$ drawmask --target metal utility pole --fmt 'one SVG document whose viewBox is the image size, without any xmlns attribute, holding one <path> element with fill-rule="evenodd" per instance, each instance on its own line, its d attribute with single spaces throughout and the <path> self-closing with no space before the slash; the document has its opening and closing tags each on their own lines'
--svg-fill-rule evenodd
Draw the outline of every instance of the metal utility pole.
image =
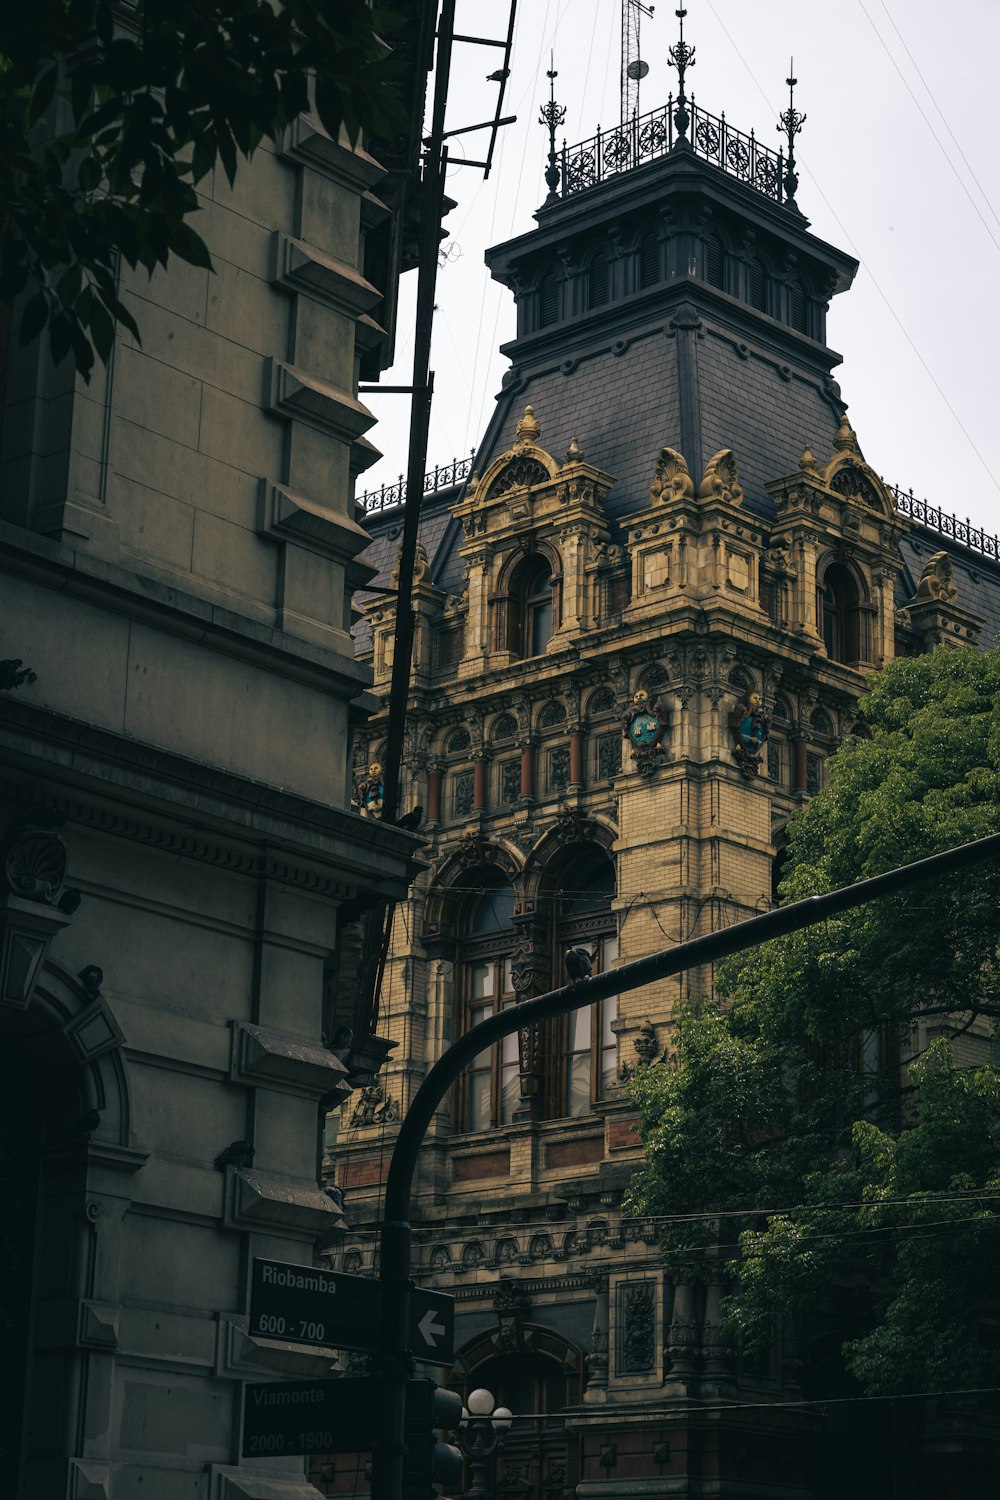
<svg viewBox="0 0 1000 1500">
<path fill-rule="evenodd" d="M 421 1084 L 404 1117 L 389 1164 L 380 1255 L 382 1365 L 388 1376 L 381 1444 L 374 1454 L 372 1500 L 401 1500 L 405 1426 L 405 1389 L 410 1363 L 408 1340 L 411 1289 L 411 1248 L 410 1199 L 416 1165 L 429 1123 L 451 1086 L 474 1059 L 505 1036 L 610 997 L 721 959 L 815 924 L 870 901 L 999 857 L 1000 835 L 994 835 L 911 864 L 823 896 L 815 896 L 646 957 L 604 974 L 564 986 L 544 995 L 506 1007 L 476 1026 L 445 1050 Z"/>
<path fill-rule="evenodd" d="M 446 105 L 450 74 L 456 0 L 443 0 L 438 26 L 431 129 L 424 156 L 412 386 L 412 407 L 406 481 L 406 495 L 399 565 L 399 579 L 386 748 L 383 769 L 383 794 L 382 819 L 394 823 L 398 816 L 400 770 L 410 676 L 414 622 L 412 587 L 427 450 L 433 381 L 430 361 L 439 243 L 448 155 L 444 142 Z"/>
</svg>

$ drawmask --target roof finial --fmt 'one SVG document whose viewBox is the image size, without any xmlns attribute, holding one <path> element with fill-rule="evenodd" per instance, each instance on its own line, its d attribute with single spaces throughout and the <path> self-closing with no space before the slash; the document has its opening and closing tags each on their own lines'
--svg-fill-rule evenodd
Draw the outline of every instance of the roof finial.
<svg viewBox="0 0 1000 1500">
<path fill-rule="evenodd" d="M 785 205 L 799 213 L 795 199 L 798 183 L 798 177 L 795 171 L 794 140 L 808 116 L 798 113 L 794 105 L 794 88 L 798 82 L 794 75 L 794 59 L 790 59 L 790 73 L 786 81 L 789 87 L 789 108 L 779 116 L 778 132 L 786 134 L 788 143 L 785 170 L 783 182 Z"/>
<path fill-rule="evenodd" d="M 679 42 L 669 49 L 669 61 L 677 69 L 679 81 L 678 88 L 677 107 L 674 114 L 674 122 L 677 132 L 678 139 L 676 144 L 687 143 L 686 138 L 690 117 L 687 107 L 685 88 L 685 73 L 687 68 L 695 65 L 695 47 L 689 45 L 685 42 L 683 32 L 683 22 L 687 12 L 683 7 L 674 12 L 680 21 Z"/>
<path fill-rule="evenodd" d="M 550 82 L 550 100 L 541 106 L 539 122 L 548 128 L 549 140 L 548 166 L 545 172 L 545 180 L 549 190 L 545 202 L 545 206 L 559 201 L 558 187 L 560 180 L 560 170 L 557 164 L 557 156 L 555 142 L 555 134 L 557 127 L 563 124 L 567 113 L 566 108 L 557 104 L 554 95 L 554 81 L 558 74 L 554 67 L 554 51 L 550 56 L 550 70 L 546 71 Z"/>
</svg>

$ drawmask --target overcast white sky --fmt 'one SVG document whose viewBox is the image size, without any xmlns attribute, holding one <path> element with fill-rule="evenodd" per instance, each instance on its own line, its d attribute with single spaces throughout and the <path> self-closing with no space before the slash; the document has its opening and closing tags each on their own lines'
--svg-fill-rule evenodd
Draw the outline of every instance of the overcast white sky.
<svg viewBox="0 0 1000 1500">
<path fill-rule="evenodd" d="M 688 88 L 703 106 L 777 149 L 776 116 L 786 105 L 789 56 L 795 59 L 797 107 L 809 116 L 798 141 L 800 205 L 816 234 L 855 255 L 862 263 L 853 288 L 833 303 L 827 337 L 845 359 L 836 373 L 867 459 L 884 477 L 993 532 L 1000 532 L 1000 427 L 995 365 L 1000 347 L 1000 170 L 996 64 L 1000 34 L 1000 0 L 774 0 L 688 0 L 685 38 L 698 49 Z M 511 295 L 491 281 L 482 261 L 485 247 L 531 229 L 533 212 L 543 199 L 546 137 L 537 112 L 548 91 L 549 48 L 555 51 L 557 99 L 567 106 L 565 132 L 570 144 L 619 119 L 621 0 L 520 0 L 505 110 L 519 119 L 504 130 L 489 181 L 473 167 L 451 171 L 447 190 L 460 204 L 447 219 L 452 256 L 439 273 L 432 365 L 436 378 L 427 466 L 466 454 L 482 437 L 507 362 L 497 348 L 515 329 Z M 491 117 L 496 85 L 484 81 L 502 56 L 490 48 L 455 45 L 447 124 L 451 129 Z M 393 482 L 405 467 L 410 402 L 404 396 L 365 396 L 380 421 L 370 435 L 386 457 L 359 480 L 359 490 Z M 641 113 L 660 106 L 677 80 L 666 54 L 676 35 L 675 0 L 642 21 L 641 52 L 651 71 L 642 86 Z M 458 0 L 458 32 L 504 36 L 508 0 Z M 383 379 L 407 384 L 411 375 L 415 272 L 403 279 L 396 366 Z M 452 146 L 477 157 L 483 137 L 469 136 Z"/>
</svg>

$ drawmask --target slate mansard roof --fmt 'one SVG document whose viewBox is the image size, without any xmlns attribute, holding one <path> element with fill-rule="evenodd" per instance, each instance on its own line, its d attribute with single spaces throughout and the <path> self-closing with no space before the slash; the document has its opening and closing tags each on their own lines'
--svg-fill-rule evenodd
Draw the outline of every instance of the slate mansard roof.
<svg viewBox="0 0 1000 1500">
<path fill-rule="evenodd" d="M 667 445 L 683 453 L 696 486 L 711 455 L 727 447 L 735 453 L 747 509 L 768 520 L 774 512 L 766 484 L 796 471 L 805 446 L 823 463 L 830 456 L 845 404 L 832 373 L 841 357 L 824 342 L 830 298 L 849 288 L 857 267 L 855 260 L 812 235 L 802 215 L 682 149 L 539 209 L 534 230 L 486 252 L 490 272 L 512 290 L 517 308 L 517 333 L 502 351 L 512 360 L 472 468 L 479 473 L 514 444 L 516 424 L 528 403 L 541 423 L 541 444 L 559 458 L 576 439 L 588 460 L 616 478 L 605 504 L 611 524 L 643 508 L 658 454 Z M 1000 567 L 993 538 L 962 545 L 963 530 L 938 515 L 943 531 L 917 520 L 901 548 L 900 603 L 911 599 L 926 560 L 937 550 L 950 552 L 959 604 L 985 620 L 981 643 L 991 646 L 1000 628 Z M 449 514 L 462 489 L 455 485 L 425 498 L 420 531 L 435 584 L 449 595 L 462 588 L 461 533 Z M 386 587 L 398 551 L 402 512 L 398 507 L 365 517 L 374 541 L 365 558 L 380 570 L 377 582 Z M 589 268 L 602 255 L 609 264 L 606 292 L 592 307 Z M 639 261 L 641 243 L 655 247 L 654 275 Z M 542 278 L 558 288 L 557 301 L 542 307 Z M 371 649 L 365 626 L 355 632 L 359 651 Z M 750 262 L 755 259 L 762 281 L 751 291 Z M 793 283 L 802 295 L 794 313 L 790 300 Z"/>
</svg>

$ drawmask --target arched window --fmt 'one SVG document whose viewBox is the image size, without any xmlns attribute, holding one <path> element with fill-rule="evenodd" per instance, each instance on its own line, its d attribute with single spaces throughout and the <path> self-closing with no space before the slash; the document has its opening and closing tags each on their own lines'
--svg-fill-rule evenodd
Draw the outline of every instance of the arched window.
<svg viewBox="0 0 1000 1500">
<path fill-rule="evenodd" d="M 616 921 L 611 905 L 614 895 L 614 865 L 600 848 L 592 847 L 575 853 L 558 888 L 556 909 L 554 960 L 557 974 L 565 974 L 565 955 L 570 948 L 584 948 L 592 954 L 594 974 L 608 971 L 618 957 Z M 611 1024 L 617 1020 L 617 997 L 611 997 L 574 1012 L 565 1019 L 560 1075 L 553 1080 L 557 1095 L 551 1113 L 557 1116 L 585 1116 L 606 1094 L 615 1080 L 616 1058 L 616 1037 Z"/>
<path fill-rule="evenodd" d="M 460 1024 L 463 1032 L 515 1001 L 510 964 L 515 947 L 514 894 L 510 886 L 497 879 L 495 872 L 480 868 L 473 874 L 477 889 L 471 890 L 462 914 L 460 938 Z M 484 1054 L 480 1054 L 467 1071 L 458 1110 L 460 1130 L 486 1130 L 511 1120 L 520 1100 L 518 1041 L 516 1032 Z"/>
<path fill-rule="evenodd" d="M 754 256 L 750 262 L 748 269 L 748 300 L 751 306 L 762 311 L 767 311 L 767 275 L 764 263 L 759 256 Z"/>
<path fill-rule="evenodd" d="M 705 239 L 705 279 L 709 284 L 719 288 L 724 288 L 725 259 L 725 250 L 721 239 L 716 233 L 710 233 Z"/>
<path fill-rule="evenodd" d="M 658 283 L 661 279 L 660 266 L 660 245 L 658 237 L 655 233 L 648 233 L 640 240 L 638 257 L 639 267 L 639 288 L 646 288 Z"/>
<path fill-rule="evenodd" d="M 559 282 L 555 270 L 549 267 L 543 274 L 538 285 L 538 327 L 545 327 L 555 323 L 559 316 Z"/>
<path fill-rule="evenodd" d="M 516 570 L 511 581 L 508 610 L 507 649 L 519 657 L 526 658 L 544 654 L 555 627 L 555 603 L 552 572 L 548 560 L 539 553 L 524 560 Z"/>
<path fill-rule="evenodd" d="M 588 308 L 593 308 L 607 304 L 609 297 L 609 263 L 606 255 L 602 252 L 597 252 L 590 262 L 587 273 L 587 298 Z"/>
<path fill-rule="evenodd" d="M 848 663 L 866 660 L 865 617 L 857 583 L 847 567 L 834 562 L 826 569 L 820 593 L 822 634 L 828 655 L 832 660 Z"/>
</svg>

